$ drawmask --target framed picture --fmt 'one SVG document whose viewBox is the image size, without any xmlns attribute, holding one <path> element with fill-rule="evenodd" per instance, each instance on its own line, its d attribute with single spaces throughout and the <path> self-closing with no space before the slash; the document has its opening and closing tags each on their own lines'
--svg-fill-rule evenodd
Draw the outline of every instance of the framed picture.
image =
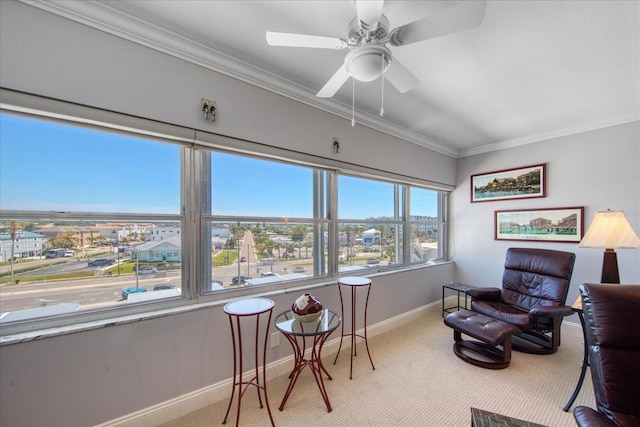
<svg viewBox="0 0 640 427">
<path fill-rule="evenodd" d="M 495 211 L 494 231 L 496 240 L 537 241 L 570 242 L 578 243 L 582 239 L 584 231 L 584 207 L 568 207 L 562 208 L 519 210 L 511 210 Z"/>
<path fill-rule="evenodd" d="M 546 197 L 546 163 L 524 167 L 484 173 L 471 176 L 471 202 L 479 202 L 540 197 Z"/>
</svg>

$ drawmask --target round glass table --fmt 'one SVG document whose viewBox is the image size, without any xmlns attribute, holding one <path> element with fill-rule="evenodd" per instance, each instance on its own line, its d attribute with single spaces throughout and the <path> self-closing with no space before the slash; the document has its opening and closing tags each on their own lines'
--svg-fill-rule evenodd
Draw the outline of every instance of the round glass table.
<svg viewBox="0 0 640 427">
<path fill-rule="evenodd" d="M 323 309 L 319 318 L 312 322 L 302 322 L 293 318 L 293 313 L 289 311 L 279 314 L 275 320 L 275 326 L 287 339 L 291 344 L 294 354 L 294 367 L 289 376 L 290 382 L 278 410 L 282 411 L 294 387 L 299 375 L 307 366 L 311 369 L 323 399 L 327 407 L 328 412 L 332 411 L 328 396 L 324 385 L 322 372 L 324 372 L 329 380 L 332 379 L 322 363 L 321 356 L 322 347 L 329 336 L 341 323 L 341 316 L 328 309 Z M 311 347 L 310 358 L 306 360 L 305 355 L 307 344 Z"/>
</svg>

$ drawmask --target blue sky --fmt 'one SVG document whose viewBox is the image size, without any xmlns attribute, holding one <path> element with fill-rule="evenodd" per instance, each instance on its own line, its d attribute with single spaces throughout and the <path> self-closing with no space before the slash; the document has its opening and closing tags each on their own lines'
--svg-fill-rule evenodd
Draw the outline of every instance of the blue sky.
<svg viewBox="0 0 640 427">
<path fill-rule="evenodd" d="M 175 213 L 180 212 L 180 147 L 129 136 L 0 113 L 0 208 L 12 210 L 37 210 L 41 211 Z M 213 213 L 220 215 L 312 217 L 312 169 L 224 153 L 212 153 L 212 179 L 215 192 L 212 196 Z M 393 215 L 393 184 L 342 176 L 340 180 L 339 218 L 366 218 Z M 426 215 L 436 216 L 437 192 L 419 191 L 421 197 L 417 197 L 414 190 L 412 194 L 412 213 L 422 212 Z"/>
<path fill-rule="evenodd" d="M 113 133 L 98 132 L 87 128 L 68 126 L 56 123 L 0 114 L 0 204 L 3 209 L 72 211 L 141 212 L 179 213 L 179 147 L 167 144 L 161 144 Z"/>
</svg>

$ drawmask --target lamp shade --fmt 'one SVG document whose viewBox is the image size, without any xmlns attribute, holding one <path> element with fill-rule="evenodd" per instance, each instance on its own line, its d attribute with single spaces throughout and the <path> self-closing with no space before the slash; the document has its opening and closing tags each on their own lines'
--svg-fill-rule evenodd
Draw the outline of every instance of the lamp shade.
<svg viewBox="0 0 640 427">
<path fill-rule="evenodd" d="M 623 211 L 616 211 L 609 210 L 596 212 L 593 220 L 587 232 L 577 247 L 584 248 L 640 248 L 640 239 L 633 230 L 627 220 Z"/>
</svg>

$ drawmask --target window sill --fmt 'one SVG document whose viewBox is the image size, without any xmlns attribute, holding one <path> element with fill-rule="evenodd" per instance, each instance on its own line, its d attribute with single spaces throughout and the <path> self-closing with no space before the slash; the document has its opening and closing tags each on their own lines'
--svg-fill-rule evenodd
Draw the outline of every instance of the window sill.
<svg viewBox="0 0 640 427">
<path fill-rule="evenodd" d="M 69 325 L 31 331 L 21 332 L 0 337 L 0 346 L 16 344 L 48 338 L 120 325 L 146 320 L 223 306 L 229 302 L 238 299 L 238 295 L 228 298 L 183 305 L 175 307 L 159 309 L 140 313 L 108 318 Z M 264 292 L 250 294 L 254 296 L 266 297 L 297 292 L 327 286 L 335 285 L 336 280 L 329 280 L 312 284 L 301 284 L 301 286 L 284 289 L 268 290 Z M 365 276 L 369 277 L 377 277 L 401 273 L 407 271 L 433 267 L 451 263 L 451 261 L 444 261 L 431 264 L 422 264 L 399 269 L 371 272 Z M 350 272 L 345 272 L 339 276 L 348 276 Z"/>
</svg>

